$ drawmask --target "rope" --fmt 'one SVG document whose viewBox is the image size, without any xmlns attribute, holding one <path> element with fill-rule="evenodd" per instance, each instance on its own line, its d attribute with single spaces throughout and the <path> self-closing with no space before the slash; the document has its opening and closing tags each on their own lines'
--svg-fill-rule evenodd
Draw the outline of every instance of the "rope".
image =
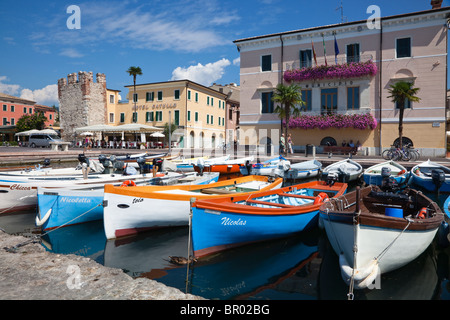
<svg viewBox="0 0 450 320">
<path fill-rule="evenodd" d="M 413 221 L 409 218 L 407 218 L 405 219 L 409 222 L 408 223 L 402 231 L 398 234 L 396 238 L 394 238 L 392 242 L 383 250 L 380 253 L 375 259 L 380 260 L 392 246 L 397 240 L 406 230 Z"/>
<path fill-rule="evenodd" d="M 357 242 L 357 229 L 358 231 L 357 224 L 357 218 L 360 214 L 360 211 L 353 216 L 354 236 L 354 240 L 353 255 L 354 259 L 353 263 L 352 274 L 351 279 L 350 277 L 349 291 L 347 295 L 348 300 L 353 300 L 354 298 L 354 292 L 353 294 L 354 288 L 354 281 L 355 269 L 357 269 L 356 262 L 356 254 L 358 250 L 358 248 L 356 244 Z M 358 201 L 358 199 L 355 200 Z"/>
</svg>

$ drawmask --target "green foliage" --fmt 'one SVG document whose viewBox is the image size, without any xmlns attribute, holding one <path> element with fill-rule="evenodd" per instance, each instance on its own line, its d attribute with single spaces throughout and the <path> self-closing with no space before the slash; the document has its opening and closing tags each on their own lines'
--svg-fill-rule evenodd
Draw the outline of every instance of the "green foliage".
<svg viewBox="0 0 450 320">
<path fill-rule="evenodd" d="M 40 130 L 44 129 L 45 125 L 45 122 L 49 120 L 47 118 L 42 112 L 38 112 L 31 115 L 26 114 L 19 119 L 16 124 L 16 132 L 28 131 L 29 130 L 35 129 Z"/>
</svg>

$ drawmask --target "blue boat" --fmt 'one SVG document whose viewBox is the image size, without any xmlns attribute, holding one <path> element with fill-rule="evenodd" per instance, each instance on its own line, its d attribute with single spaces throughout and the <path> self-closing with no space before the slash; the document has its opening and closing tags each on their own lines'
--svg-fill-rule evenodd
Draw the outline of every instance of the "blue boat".
<svg viewBox="0 0 450 320">
<path fill-rule="evenodd" d="M 241 174 L 246 175 L 271 175 L 273 176 L 278 174 L 279 169 L 279 165 L 281 165 L 285 162 L 290 163 L 290 162 L 280 155 L 274 158 L 265 161 L 261 163 L 257 163 L 253 164 L 249 162 L 244 165 L 241 165 L 239 169 L 240 169 Z"/>
<path fill-rule="evenodd" d="M 426 190 L 431 191 L 450 192 L 450 169 L 443 165 L 429 161 L 424 162 L 413 167 L 411 171 L 411 175 L 412 183 Z"/>
<path fill-rule="evenodd" d="M 57 188 L 52 188 L 38 187 L 38 212 L 36 216 L 36 225 L 41 227 L 43 231 L 65 226 L 103 219 L 103 210 L 104 188 L 91 189 L 87 188 L 83 189 Z M 212 182 L 217 182 L 219 177 L 219 173 L 205 173 L 201 176 L 196 173 L 190 173 L 186 174 L 180 174 L 177 178 L 173 177 L 165 181 L 163 177 L 156 177 L 145 181 L 145 185 L 172 184 L 208 184 Z"/>
<path fill-rule="evenodd" d="M 192 243 L 195 257 L 201 257 L 235 247 L 255 242 L 284 237 L 306 230 L 317 225 L 320 204 L 328 198 L 342 195 L 346 192 L 347 184 L 343 183 L 337 183 L 330 185 L 322 181 L 310 182 L 268 191 L 258 192 L 245 196 L 229 197 L 195 201 L 192 205 Z"/>
<path fill-rule="evenodd" d="M 376 164 L 368 168 L 363 172 L 363 176 L 364 182 L 368 185 L 373 185 L 382 186 L 383 180 L 387 177 L 396 181 L 399 185 L 408 183 L 409 178 L 410 174 L 405 167 L 398 163 L 394 161 L 387 161 L 382 163 Z"/>
</svg>

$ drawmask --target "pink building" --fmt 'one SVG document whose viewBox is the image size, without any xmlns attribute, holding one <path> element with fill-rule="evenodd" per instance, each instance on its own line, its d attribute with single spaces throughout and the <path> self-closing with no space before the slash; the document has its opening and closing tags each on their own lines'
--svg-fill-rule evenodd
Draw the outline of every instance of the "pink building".
<svg viewBox="0 0 450 320">
<path fill-rule="evenodd" d="M 424 156 L 444 156 L 446 148 L 447 39 L 448 20 L 450 13 L 450 7 L 434 9 L 380 18 L 378 26 L 374 21 L 359 21 L 297 30 L 243 39 L 234 41 L 241 54 L 241 112 L 240 116 L 241 144 L 278 145 L 281 121 L 273 111 L 275 107 L 271 98 L 278 83 L 294 83 L 301 87 L 304 104 L 301 117 L 290 122 L 290 128 L 297 151 L 309 143 L 319 148 L 327 142 L 339 145 L 345 141 L 361 142 L 363 152 L 374 155 L 391 146 L 398 136 L 398 107 L 388 98 L 390 85 L 401 80 L 412 82 L 420 89 L 419 94 L 420 102 L 408 103 L 405 110 L 403 136 L 412 141 Z"/>
</svg>

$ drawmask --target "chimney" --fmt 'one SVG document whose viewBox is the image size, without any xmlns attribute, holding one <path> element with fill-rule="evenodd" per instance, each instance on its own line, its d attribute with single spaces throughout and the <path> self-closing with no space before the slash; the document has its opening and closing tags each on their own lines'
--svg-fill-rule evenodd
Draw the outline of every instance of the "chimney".
<svg viewBox="0 0 450 320">
<path fill-rule="evenodd" d="M 431 0 L 432 9 L 437 9 L 441 8 L 441 7 L 443 0 Z"/>
</svg>

